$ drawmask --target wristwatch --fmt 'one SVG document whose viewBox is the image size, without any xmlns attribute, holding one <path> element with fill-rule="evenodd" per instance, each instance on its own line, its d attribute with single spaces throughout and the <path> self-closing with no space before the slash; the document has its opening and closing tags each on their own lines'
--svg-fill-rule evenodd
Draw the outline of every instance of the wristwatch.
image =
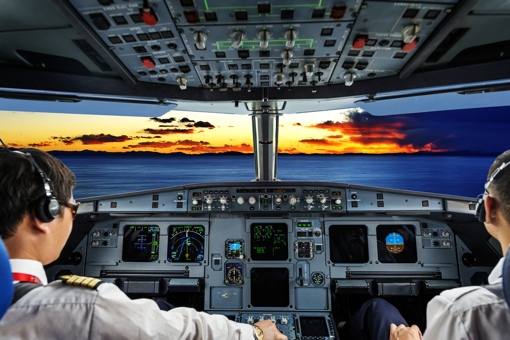
<svg viewBox="0 0 510 340">
<path fill-rule="evenodd" d="M 254 339 L 257 340 L 264 340 L 264 334 L 260 327 L 256 326 L 258 325 L 253 325 L 254 333 L 253 331 Z"/>
</svg>

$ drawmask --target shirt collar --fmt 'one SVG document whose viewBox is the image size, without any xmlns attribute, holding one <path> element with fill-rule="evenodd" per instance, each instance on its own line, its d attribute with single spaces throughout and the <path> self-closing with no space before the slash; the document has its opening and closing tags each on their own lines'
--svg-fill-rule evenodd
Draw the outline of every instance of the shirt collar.
<svg viewBox="0 0 510 340">
<path fill-rule="evenodd" d="M 491 284 L 502 282 L 502 273 L 504 260 L 505 258 L 504 257 L 499 260 L 499 261 L 490 274 L 488 278 L 488 283 Z"/>
<path fill-rule="evenodd" d="M 11 270 L 14 274 L 14 272 L 32 275 L 37 277 L 43 285 L 48 285 L 48 280 L 44 268 L 41 262 L 33 260 L 23 259 L 10 259 Z"/>
</svg>

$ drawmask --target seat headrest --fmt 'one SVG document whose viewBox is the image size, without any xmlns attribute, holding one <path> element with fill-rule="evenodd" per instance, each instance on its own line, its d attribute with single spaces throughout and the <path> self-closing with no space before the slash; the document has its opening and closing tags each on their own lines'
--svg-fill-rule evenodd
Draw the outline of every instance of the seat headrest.
<svg viewBox="0 0 510 340">
<path fill-rule="evenodd" d="M 508 306 L 510 309 L 510 247 L 507 251 L 504 261 L 503 266 L 503 293 Z"/>
<path fill-rule="evenodd" d="M 3 242 L 0 237 L 0 318 L 2 317 L 10 306 L 13 295 L 13 285 L 12 274 L 8 256 L 7 251 Z"/>
</svg>

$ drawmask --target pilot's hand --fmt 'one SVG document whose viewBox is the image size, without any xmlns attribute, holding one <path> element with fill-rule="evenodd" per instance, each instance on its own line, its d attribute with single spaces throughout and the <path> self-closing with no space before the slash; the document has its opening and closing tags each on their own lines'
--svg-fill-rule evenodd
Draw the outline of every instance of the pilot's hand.
<svg viewBox="0 0 510 340">
<path fill-rule="evenodd" d="M 398 326 L 392 323 L 390 326 L 390 340 L 407 340 L 422 339 L 422 334 L 420 330 L 417 325 L 413 325 L 410 327 L 406 327 L 406 326 L 402 324 Z"/>
<path fill-rule="evenodd" d="M 280 332 L 274 323 L 270 320 L 264 320 L 256 323 L 254 324 L 257 325 L 263 332 L 264 336 L 264 340 L 287 340 L 287 336 Z"/>
</svg>

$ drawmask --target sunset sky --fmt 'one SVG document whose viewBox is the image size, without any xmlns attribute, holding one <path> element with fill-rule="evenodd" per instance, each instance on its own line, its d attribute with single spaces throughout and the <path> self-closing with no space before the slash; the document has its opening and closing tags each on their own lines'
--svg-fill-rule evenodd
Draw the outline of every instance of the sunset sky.
<svg viewBox="0 0 510 340">
<path fill-rule="evenodd" d="M 506 107 L 454 110 L 437 112 L 376 116 L 361 110 L 339 110 L 317 113 L 281 115 L 280 120 L 280 130 L 279 153 L 319 153 L 332 154 L 355 153 L 410 153 L 422 151 L 440 152 L 466 150 L 470 152 L 499 152 L 510 148 L 508 133 L 510 129 L 510 109 Z M 180 152 L 194 154 L 233 151 L 253 153 L 252 140 L 251 116 L 245 115 L 184 112 L 173 110 L 157 118 L 66 114 L 55 114 L 28 112 L 0 111 L 0 138 L 11 147 L 36 147 L 47 151 L 54 150 L 79 151 L 88 150 L 113 152 L 150 151 L 163 153 Z"/>
</svg>

